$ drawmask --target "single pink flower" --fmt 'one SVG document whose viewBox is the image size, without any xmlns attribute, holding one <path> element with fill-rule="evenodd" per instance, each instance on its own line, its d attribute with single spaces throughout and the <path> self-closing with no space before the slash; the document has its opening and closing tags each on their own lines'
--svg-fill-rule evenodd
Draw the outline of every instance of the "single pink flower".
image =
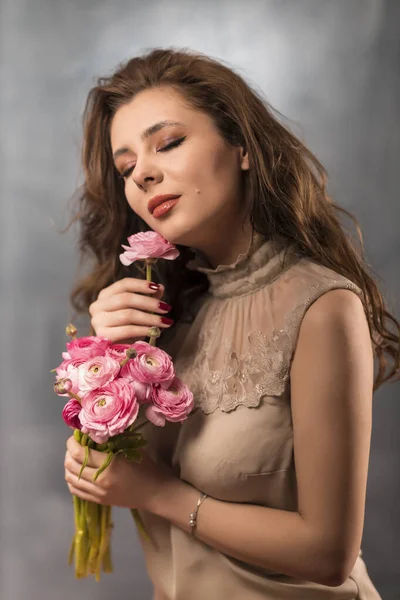
<svg viewBox="0 0 400 600">
<path fill-rule="evenodd" d="M 143 404 L 148 403 L 152 401 L 152 385 L 141 382 L 135 379 L 133 375 L 130 371 L 130 367 L 128 367 L 132 361 L 131 359 L 125 366 L 121 368 L 120 374 L 133 388 L 139 404 Z"/>
<path fill-rule="evenodd" d="M 119 361 L 119 362 L 123 361 L 126 357 L 126 352 L 129 348 L 134 347 L 130 344 L 111 344 L 106 350 L 105 355 L 113 358 Z"/>
<path fill-rule="evenodd" d="M 79 414 L 81 410 L 81 405 L 78 401 L 74 399 L 70 399 L 66 404 L 62 412 L 62 416 L 65 422 L 70 428 L 75 429 L 81 429 L 81 423 L 79 419 Z"/>
<path fill-rule="evenodd" d="M 161 258 L 169 260 L 173 260 L 179 256 L 179 251 L 176 246 L 169 242 L 162 236 L 158 233 L 154 231 L 149 231 L 145 232 L 142 232 L 129 236 L 128 239 L 129 246 L 121 245 L 126 251 L 119 256 L 121 262 L 127 267 L 137 260 L 152 258 Z"/>
<path fill-rule="evenodd" d="M 85 361 L 96 356 L 104 356 L 106 349 L 110 346 L 111 342 L 106 338 L 99 336 L 88 336 L 84 337 L 78 338 L 66 343 L 67 352 L 62 353 L 63 358 L 66 359 L 83 358 Z"/>
<path fill-rule="evenodd" d="M 168 389 L 164 389 L 160 386 L 153 386 L 153 404 L 147 407 L 145 413 L 147 418 L 154 424 L 158 426 L 165 426 L 165 421 L 178 422 L 185 420 L 194 407 L 194 400 L 193 395 L 189 388 L 183 382 L 179 377 L 175 377 Z"/>
<path fill-rule="evenodd" d="M 138 355 L 121 368 L 121 377 L 128 377 L 132 380 L 147 384 L 160 384 L 163 388 L 167 389 L 175 376 L 174 368 L 171 356 L 161 349 L 146 342 L 142 341 L 139 341 L 132 344 Z"/>
<path fill-rule="evenodd" d="M 139 406 L 133 389 L 129 382 L 122 378 L 118 378 L 110 383 L 98 389 L 91 391 L 82 398 L 82 406 L 79 414 L 79 418 L 82 425 L 82 432 L 88 434 L 93 441 L 100 444 L 106 442 L 109 438 L 121 433 L 127 429 L 136 419 L 139 411 Z"/>
<path fill-rule="evenodd" d="M 99 388 L 113 381 L 118 375 L 120 371 L 120 364 L 117 360 L 109 356 L 98 356 L 89 360 L 88 360 L 78 368 L 78 385 L 81 393 L 86 393 L 94 389 Z"/>
</svg>

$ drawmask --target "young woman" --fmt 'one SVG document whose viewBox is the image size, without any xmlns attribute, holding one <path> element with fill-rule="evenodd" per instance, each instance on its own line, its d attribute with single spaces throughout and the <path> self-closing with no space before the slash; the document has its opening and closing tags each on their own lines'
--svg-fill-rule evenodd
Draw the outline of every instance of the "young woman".
<svg viewBox="0 0 400 600">
<path fill-rule="evenodd" d="M 185 50 L 155 49 L 122 65 L 112 76 L 100 79 L 89 95 L 85 113 L 83 159 L 85 181 L 76 218 L 81 222 L 81 248 L 95 257 L 91 273 L 78 283 L 71 297 L 76 308 L 90 313 L 93 332 L 117 342 L 147 340 L 148 328 L 157 325 L 163 330 L 157 344 L 173 356 L 176 372 L 194 392 L 195 408 L 185 423 L 145 428 L 148 445 L 143 463 L 134 465 L 119 456 L 95 483 L 90 479 L 104 456 L 92 450 L 89 466 L 78 482 L 84 452 L 71 436 L 66 446 L 65 477 L 71 493 L 102 504 L 139 508 L 152 541 L 142 541 L 148 572 L 155 588 L 154 600 L 245 600 L 307 599 L 376 600 L 380 597 L 370 579 L 361 553 L 370 444 L 373 391 L 384 382 L 399 375 L 399 323 L 385 308 L 383 298 L 363 259 L 341 227 L 335 206 L 326 194 L 326 171 L 312 153 L 277 120 L 268 104 L 233 71 L 214 59 Z M 178 260 L 158 262 L 155 268 L 159 288 L 150 287 L 136 267 L 123 267 L 118 258 L 129 234 L 154 229 L 181 250 Z M 174 195 L 175 201 L 152 200 L 159 195 Z M 379 362 L 374 382 L 374 354 Z"/>
</svg>

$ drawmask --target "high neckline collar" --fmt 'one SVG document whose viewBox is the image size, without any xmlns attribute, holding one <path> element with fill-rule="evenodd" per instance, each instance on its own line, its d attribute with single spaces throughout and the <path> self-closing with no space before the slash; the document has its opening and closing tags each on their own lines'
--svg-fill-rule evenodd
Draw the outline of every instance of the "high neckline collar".
<svg viewBox="0 0 400 600">
<path fill-rule="evenodd" d="M 277 277 L 286 267 L 282 262 L 284 247 L 282 238 L 267 239 L 263 234 L 254 231 L 245 252 L 239 254 L 235 261 L 227 265 L 221 264 L 213 268 L 205 255 L 202 251 L 194 249 L 195 257 L 187 262 L 187 268 L 205 273 L 209 281 L 209 293 L 219 298 L 244 295 L 256 290 Z"/>
</svg>

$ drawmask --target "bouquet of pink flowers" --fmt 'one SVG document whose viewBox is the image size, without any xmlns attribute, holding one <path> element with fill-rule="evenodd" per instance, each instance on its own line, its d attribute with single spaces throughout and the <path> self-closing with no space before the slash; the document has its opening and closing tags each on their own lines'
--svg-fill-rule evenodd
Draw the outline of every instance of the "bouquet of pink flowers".
<svg viewBox="0 0 400 600">
<path fill-rule="evenodd" d="M 74 437 L 85 449 L 85 456 L 80 475 L 88 462 L 90 448 L 106 453 L 105 461 L 95 474 L 94 481 L 108 466 L 114 456 L 121 453 L 130 461 L 141 461 L 141 449 L 147 444 L 139 429 L 149 421 L 156 426 L 164 426 L 166 421 L 180 422 L 186 419 L 193 407 L 193 395 L 187 386 L 176 376 L 171 356 L 155 346 L 155 340 L 161 334 L 158 327 L 150 327 L 150 342 L 138 341 L 131 344 L 113 344 L 107 338 L 95 336 L 76 338 L 77 329 L 70 323 L 65 330 L 73 339 L 66 344 L 67 351 L 62 353 L 63 361 L 56 369 L 55 393 L 69 398 L 62 412 L 65 423 L 74 430 Z M 69 556 L 69 565 L 75 560 L 75 572 L 77 579 L 93 574 L 99 582 L 101 570 L 112 573 L 110 537 L 112 527 L 110 506 L 101 505 L 73 496 L 75 523 L 75 531 Z M 174 259 L 180 254 L 176 248 L 156 232 L 150 231 L 128 237 L 129 247 L 122 246 L 127 251 L 120 255 L 121 263 L 128 265 L 136 260 L 144 259 L 146 266 L 146 279 L 151 281 L 151 263 L 158 258 Z M 139 513 L 135 508 L 131 510 L 140 534 L 148 537 Z"/>
</svg>

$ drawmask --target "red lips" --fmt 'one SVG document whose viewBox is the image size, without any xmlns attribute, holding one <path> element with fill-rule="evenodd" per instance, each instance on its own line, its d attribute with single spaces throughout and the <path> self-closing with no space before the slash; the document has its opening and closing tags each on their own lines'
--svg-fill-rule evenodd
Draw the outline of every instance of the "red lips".
<svg viewBox="0 0 400 600">
<path fill-rule="evenodd" d="M 180 197 L 180 195 L 174 194 L 166 194 L 162 195 L 157 195 L 150 199 L 148 203 L 148 209 L 150 213 L 153 213 L 155 207 L 164 202 L 168 200 L 175 199 Z"/>
</svg>

